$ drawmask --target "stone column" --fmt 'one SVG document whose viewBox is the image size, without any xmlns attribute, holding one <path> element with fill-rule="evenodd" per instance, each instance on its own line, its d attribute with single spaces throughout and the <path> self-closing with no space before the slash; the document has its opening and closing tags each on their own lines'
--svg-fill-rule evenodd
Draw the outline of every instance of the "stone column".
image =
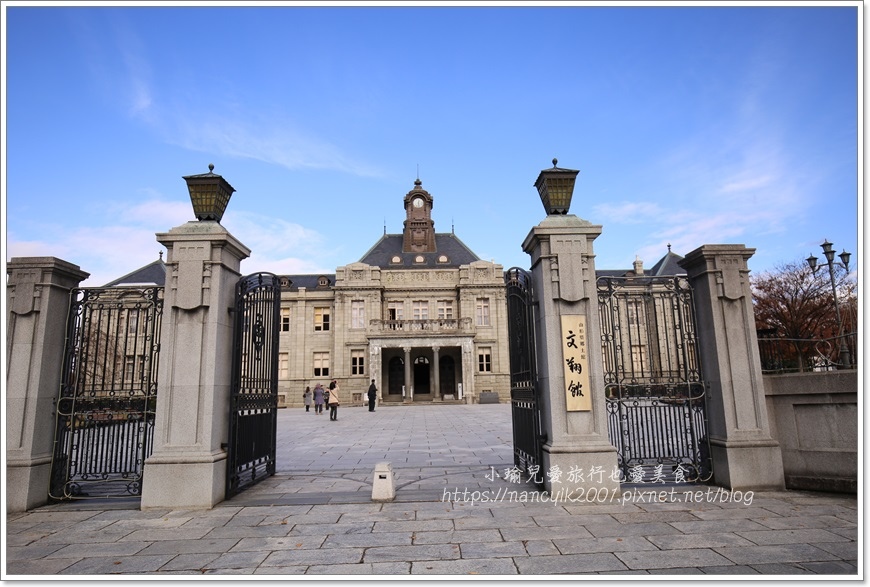
<svg viewBox="0 0 870 587">
<path fill-rule="evenodd" d="M 376 399 L 378 404 L 382 401 L 383 387 L 384 383 L 381 376 L 381 372 L 382 368 L 381 363 L 381 346 L 378 344 L 370 344 L 369 351 L 370 378 L 375 380 L 376 386 L 378 390 Z"/>
<path fill-rule="evenodd" d="M 523 243 L 523 250 L 531 256 L 531 274 L 539 309 L 536 318 L 537 366 L 542 428 L 547 437 L 543 449 L 541 473 L 547 491 L 607 490 L 614 493 L 619 491 L 619 480 L 613 473 L 617 466 L 617 453 L 609 440 L 600 339 L 600 328 L 592 242 L 601 234 L 602 228 L 574 215 L 549 215 L 531 231 Z M 565 335 L 563 331 L 563 318 L 573 324 L 585 323 L 585 362 L 581 370 L 588 378 L 587 388 L 583 391 L 584 406 L 578 408 L 569 390 L 576 390 L 573 382 L 566 382 Z M 552 483 L 546 474 L 556 466 L 563 474 L 559 483 Z M 573 470 L 581 472 L 572 481 L 568 473 Z"/>
<path fill-rule="evenodd" d="M 473 355 L 474 351 L 474 344 L 472 339 L 462 340 L 461 348 L 462 352 L 461 368 L 462 370 L 462 383 L 463 397 L 459 398 L 467 404 L 473 404 L 475 396 L 475 363 Z"/>
<path fill-rule="evenodd" d="M 202 221 L 188 223 L 157 235 L 157 240 L 167 248 L 167 269 L 158 393 L 153 454 L 145 462 L 141 508 L 176 508 L 209 509 L 225 498 L 227 450 L 221 445 L 228 442 L 229 403 L 233 346 L 233 307 L 241 260 L 251 252 L 216 221 Z"/>
<path fill-rule="evenodd" d="M 686 270 L 694 292 L 701 367 L 704 380 L 709 384 L 708 411 L 708 427 L 715 484 L 735 490 L 754 489 L 783 489 L 784 475 L 780 445 L 772 438 L 766 407 L 747 262 L 756 250 L 740 245 L 705 245 L 688 254 L 679 264 Z"/>
<path fill-rule="evenodd" d="M 436 346 L 432 347 L 433 353 L 433 370 L 434 368 L 433 379 L 434 383 L 433 396 L 434 401 L 441 401 L 442 399 L 440 388 L 440 362 L 439 355 L 440 347 Z"/>
<path fill-rule="evenodd" d="M 404 401 L 407 403 L 413 402 L 413 386 L 410 353 L 412 349 L 409 347 L 403 347 L 404 355 L 404 360 L 405 374 L 404 372 L 406 394 Z"/>
<path fill-rule="evenodd" d="M 54 401 L 60 390 L 67 317 L 70 304 L 70 291 L 90 275 L 75 265 L 54 257 L 16 257 L 7 263 L 7 313 L 6 364 L 6 466 L 7 512 L 22 512 L 48 502 L 50 470 L 53 450 L 55 417 Z"/>
</svg>

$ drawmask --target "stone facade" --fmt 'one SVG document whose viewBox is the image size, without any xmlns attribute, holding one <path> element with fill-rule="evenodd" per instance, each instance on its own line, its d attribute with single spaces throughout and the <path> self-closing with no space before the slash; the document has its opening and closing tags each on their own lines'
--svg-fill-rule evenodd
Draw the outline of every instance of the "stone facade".
<svg viewBox="0 0 870 587">
<path fill-rule="evenodd" d="M 497 393 L 500 401 L 509 402 L 510 389 L 504 273 L 502 265 L 478 259 L 454 234 L 435 233 L 430 211 L 435 202 L 418 180 L 405 198 L 405 235 L 385 235 L 359 261 L 336 269 L 335 275 L 283 275 L 282 290 L 279 371 L 279 406 L 302 406 L 304 389 L 336 379 L 341 388 L 343 401 L 362 405 L 372 378 L 377 385 L 379 402 L 448 402 L 479 403 L 480 393 Z"/>
</svg>

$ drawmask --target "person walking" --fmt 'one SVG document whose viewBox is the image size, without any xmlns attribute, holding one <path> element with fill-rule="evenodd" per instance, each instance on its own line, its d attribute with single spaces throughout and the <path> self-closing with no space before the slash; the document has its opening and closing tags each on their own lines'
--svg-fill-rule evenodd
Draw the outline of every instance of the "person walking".
<svg viewBox="0 0 870 587">
<path fill-rule="evenodd" d="M 324 397 L 324 390 L 321 384 L 317 383 L 313 392 L 313 396 L 315 408 L 315 413 L 319 415 L 323 413 Z"/>
<path fill-rule="evenodd" d="M 312 393 L 309 386 L 307 386 L 303 394 L 303 397 L 305 409 L 306 412 L 309 412 L 312 402 Z"/>
<path fill-rule="evenodd" d="M 377 395 L 377 388 L 375 384 L 375 379 L 371 379 L 371 384 L 368 389 L 368 404 L 370 413 L 375 411 L 375 403 Z"/>
<path fill-rule="evenodd" d="M 337 421 L 337 410 L 340 404 L 339 387 L 335 381 L 330 382 L 329 398 L 328 403 L 330 414 L 330 421 Z"/>
</svg>

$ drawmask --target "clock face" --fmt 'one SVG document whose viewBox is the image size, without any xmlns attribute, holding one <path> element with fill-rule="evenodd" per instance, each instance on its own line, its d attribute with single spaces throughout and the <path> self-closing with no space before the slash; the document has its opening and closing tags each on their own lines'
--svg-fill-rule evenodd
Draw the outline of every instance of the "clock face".
<svg viewBox="0 0 870 587">
<path fill-rule="evenodd" d="M 424 202 L 422 198 L 415 198 L 413 201 L 413 206 L 416 208 L 420 208 L 422 207 Z"/>
</svg>

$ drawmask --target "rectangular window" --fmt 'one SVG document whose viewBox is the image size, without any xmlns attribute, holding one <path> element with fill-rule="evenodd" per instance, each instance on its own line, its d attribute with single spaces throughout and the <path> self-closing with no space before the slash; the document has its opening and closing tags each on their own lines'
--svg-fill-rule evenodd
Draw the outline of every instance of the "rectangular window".
<svg viewBox="0 0 870 587">
<path fill-rule="evenodd" d="M 413 316 L 414 320 L 428 320 L 428 313 L 429 305 L 427 301 L 413 301 Z"/>
<path fill-rule="evenodd" d="M 481 347 L 478 352 L 479 372 L 491 372 L 492 370 L 491 347 Z"/>
<path fill-rule="evenodd" d="M 328 377 L 330 370 L 330 358 L 328 352 L 313 352 L 314 372 L 314 377 Z"/>
<path fill-rule="evenodd" d="M 365 352 L 361 350 L 351 350 L 351 375 L 365 375 Z"/>
<path fill-rule="evenodd" d="M 438 315 L 438 319 L 444 320 L 448 320 L 453 319 L 453 302 L 448 300 L 449 301 L 439 301 L 437 309 Z"/>
<path fill-rule="evenodd" d="M 400 328 L 398 323 L 403 320 L 403 302 L 389 302 L 387 306 L 387 319 L 389 322 L 388 327 L 393 330 Z"/>
<path fill-rule="evenodd" d="M 279 353 L 279 379 L 289 379 L 289 353 Z"/>
<path fill-rule="evenodd" d="M 127 333 L 131 335 L 144 335 L 146 330 L 146 319 L 144 311 L 140 314 L 140 309 L 127 309 Z"/>
<path fill-rule="evenodd" d="M 478 298 L 476 302 L 476 324 L 479 326 L 490 326 L 490 313 L 489 298 Z"/>
<path fill-rule="evenodd" d="M 351 302 L 352 319 L 351 324 L 351 328 L 360 329 L 365 328 L 365 301 L 355 300 Z"/>
<path fill-rule="evenodd" d="M 330 312 L 329 308 L 314 308 L 314 327 L 315 331 L 330 331 Z"/>
<path fill-rule="evenodd" d="M 388 302 L 388 320 L 403 320 L 403 302 Z"/>
<path fill-rule="evenodd" d="M 290 308 L 281 308 L 281 319 L 280 332 L 289 332 L 290 330 L 291 311 Z"/>
</svg>

